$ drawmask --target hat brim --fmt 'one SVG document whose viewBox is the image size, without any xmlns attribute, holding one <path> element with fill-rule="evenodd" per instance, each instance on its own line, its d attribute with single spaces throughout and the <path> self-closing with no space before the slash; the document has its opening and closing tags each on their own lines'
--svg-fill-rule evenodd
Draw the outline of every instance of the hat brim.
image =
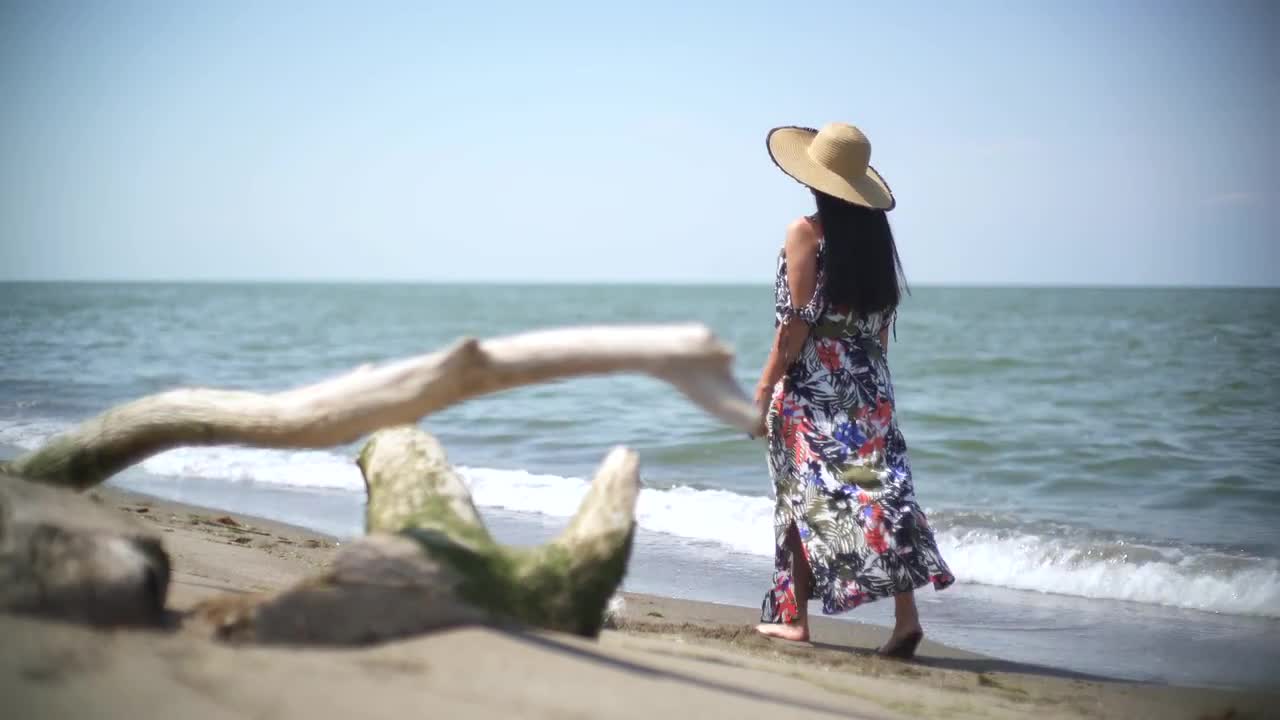
<svg viewBox="0 0 1280 720">
<path fill-rule="evenodd" d="M 772 129 L 767 138 L 767 149 L 774 163 L 785 173 L 802 184 L 826 194 L 860 206 L 887 211 L 895 208 L 896 202 L 888 185 L 876 170 L 869 165 L 864 175 L 847 179 L 814 161 L 807 151 L 818 131 L 797 127 L 780 127 Z"/>
</svg>

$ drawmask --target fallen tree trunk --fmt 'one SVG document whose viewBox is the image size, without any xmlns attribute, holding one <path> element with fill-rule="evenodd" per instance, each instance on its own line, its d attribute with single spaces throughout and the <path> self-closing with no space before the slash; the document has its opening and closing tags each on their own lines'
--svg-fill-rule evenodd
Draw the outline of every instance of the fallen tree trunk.
<svg viewBox="0 0 1280 720">
<path fill-rule="evenodd" d="M 731 353 L 702 326 L 581 328 L 540 332 L 486 341 L 464 340 L 447 350 L 378 367 L 366 367 L 324 382 L 274 395 L 196 388 L 162 393 L 114 408 L 1 467 L 0 473 L 67 488 L 84 490 L 157 452 L 188 445 L 242 444 L 276 448 L 327 447 L 350 442 L 377 430 L 358 458 L 368 491 L 367 536 L 341 548 L 329 570 L 290 589 L 270 595 L 223 597 L 202 606 L 192 619 L 211 623 L 218 637 L 263 642 L 346 644 L 379 641 L 463 623 L 518 623 L 590 636 L 599 632 L 607 602 L 621 582 L 629 559 L 639 481 L 636 453 L 619 447 L 607 456 L 577 514 L 559 538 L 537 549 L 508 548 L 495 543 L 474 508 L 467 488 L 433 438 L 409 425 L 431 412 L 485 393 L 571 376 L 623 372 L 641 372 L 669 382 L 704 409 L 739 429 L 753 431 L 756 413 L 731 376 Z M 162 612 L 168 581 L 168 560 L 154 539 L 135 536 L 136 529 L 101 530 L 103 511 L 65 491 L 7 480 L 0 498 L 0 608 L 39 612 L 95 623 L 141 622 Z"/>
<path fill-rule="evenodd" d="M 494 541 L 481 521 L 464 482 L 449 465 L 442 448 L 430 435 L 410 427 L 377 432 L 361 453 L 359 462 L 368 490 L 367 528 L 371 534 L 341 549 L 329 571 L 276 595 L 220 598 L 199 608 L 194 617 L 211 625 L 216 636 L 227 639 L 271 643 L 357 644 L 386 640 L 465 623 L 524 624 L 588 636 L 599 634 L 607 602 L 622 581 L 629 558 L 639 484 L 636 453 L 619 448 L 607 455 L 575 517 L 556 540 L 537 548 L 505 548 Z"/>
<path fill-rule="evenodd" d="M 180 446 L 234 444 L 273 448 L 320 448 L 348 443 L 378 429 L 413 423 L 426 415 L 470 398 L 514 387 L 573 376 L 622 372 L 645 373 L 673 384 L 693 402 L 729 424 L 745 431 L 754 430 L 755 412 L 731 375 L 731 353 L 704 326 L 684 326 L 579 328 L 538 332 L 484 341 L 465 339 L 447 350 L 377 367 L 367 366 L 318 384 L 274 394 L 205 389 L 184 389 L 154 395 L 114 408 L 1 467 L 0 472 L 34 481 L 78 489 L 89 488 L 151 455 Z"/>
</svg>

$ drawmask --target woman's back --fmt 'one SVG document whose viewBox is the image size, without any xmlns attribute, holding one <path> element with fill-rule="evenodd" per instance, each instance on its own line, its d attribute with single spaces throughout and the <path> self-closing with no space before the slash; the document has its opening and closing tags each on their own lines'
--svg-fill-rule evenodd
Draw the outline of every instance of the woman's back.
<svg viewBox="0 0 1280 720">
<path fill-rule="evenodd" d="M 827 298 L 826 285 L 825 240 L 819 237 L 815 267 L 816 276 L 813 294 L 808 303 L 797 310 L 793 304 L 788 279 L 788 266 L 785 246 L 778 254 L 775 279 L 775 328 L 789 317 L 794 317 L 812 326 L 812 336 L 819 338 L 843 338 L 854 339 L 862 337 L 878 340 L 891 325 L 896 315 L 896 309 L 890 308 L 863 313 L 854 310 L 851 306 L 831 303 Z"/>
</svg>

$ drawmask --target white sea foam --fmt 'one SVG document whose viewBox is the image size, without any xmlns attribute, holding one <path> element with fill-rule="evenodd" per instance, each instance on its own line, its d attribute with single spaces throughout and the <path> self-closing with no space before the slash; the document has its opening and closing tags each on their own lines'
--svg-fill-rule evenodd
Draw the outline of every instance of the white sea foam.
<svg viewBox="0 0 1280 720">
<path fill-rule="evenodd" d="M 1091 598 L 1122 600 L 1225 613 L 1280 617 L 1280 562 L 1259 558 L 1245 559 L 1203 551 L 1191 553 L 1171 548 L 1146 548 L 1147 552 L 1121 554 L 1110 541 L 1092 543 L 1082 538 L 1063 539 L 979 528 L 940 528 L 937 537 L 943 556 L 960 581 Z M 725 491 L 678 488 L 641 490 L 636 517 L 641 528 L 690 539 L 715 542 L 741 553 L 773 555 L 772 503 L 768 498 L 747 496 Z M 571 515 L 587 490 L 584 480 L 516 471 L 463 468 L 478 505 L 562 517 Z"/>
<path fill-rule="evenodd" d="M 1142 554 L 1157 556 L 1136 560 L 1104 551 L 1107 545 L 1033 535 L 998 533 L 983 529 L 940 528 L 937 537 L 943 555 L 959 580 L 1003 587 L 1093 598 L 1122 600 L 1225 613 L 1280 617 L 1280 563 L 1274 559 L 1234 557 L 1205 550 L 1190 552 L 1169 548 Z"/>
<path fill-rule="evenodd" d="M 637 502 L 637 522 L 641 528 L 693 540 L 714 542 L 740 552 L 772 555 L 772 503 L 768 498 L 748 496 L 720 490 L 699 490 L 686 487 L 675 487 L 666 489 L 643 488 Z M 565 518 L 573 514 L 586 493 L 589 484 L 582 479 L 530 473 L 523 471 L 462 467 L 460 471 L 469 483 L 476 505 Z"/>
<path fill-rule="evenodd" d="M 305 450 L 301 451 L 229 447 L 183 448 L 162 453 L 143 462 L 141 467 L 147 472 L 158 475 L 260 483 L 305 488 L 347 490 L 363 492 L 364 484 L 353 457 L 326 451 Z"/>
<path fill-rule="evenodd" d="M 975 526 L 948 523 L 939 515 L 936 534 L 944 556 L 960 581 L 1090 598 L 1121 600 L 1233 614 L 1280 617 L 1280 560 L 1230 556 L 1203 549 L 1139 547 L 1132 553 L 1117 551 L 1116 541 Z M 731 551 L 766 556 L 772 555 L 772 502 L 767 498 L 724 491 L 677 487 L 642 489 L 636 514 L 640 528 L 696 542 L 716 543 Z M 363 492 L 363 482 L 351 456 L 327 451 L 277 451 L 230 447 L 177 449 L 144 461 L 141 469 L 154 475 L 264 484 L 315 490 Z M 462 467 L 477 506 L 566 518 L 574 512 L 589 487 L 584 479 L 514 470 Z M 0 444 L 30 449 L 64 426 L 44 421 L 0 422 Z"/>
<path fill-rule="evenodd" d="M 33 450 L 50 437 L 69 428 L 65 423 L 37 419 L 35 420 L 12 420 L 0 421 L 0 446 L 7 445 L 27 450 Z"/>
</svg>

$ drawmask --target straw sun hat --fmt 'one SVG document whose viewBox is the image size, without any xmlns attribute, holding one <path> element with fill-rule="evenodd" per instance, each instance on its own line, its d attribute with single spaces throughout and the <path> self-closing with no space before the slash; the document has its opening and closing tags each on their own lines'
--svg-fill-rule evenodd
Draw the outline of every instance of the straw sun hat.
<svg viewBox="0 0 1280 720">
<path fill-rule="evenodd" d="M 786 126 L 772 129 L 767 136 L 767 147 L 773 162 L 785 173 L 808 187 L 857 205 L 887 211 L 895 207 L 895 200 L 886 182 L 870 164 L 871 145 L 866 136 L 855 126 L 841 123 L 830 123 L 820 130 L 810 128 Z"/>
</svg>

